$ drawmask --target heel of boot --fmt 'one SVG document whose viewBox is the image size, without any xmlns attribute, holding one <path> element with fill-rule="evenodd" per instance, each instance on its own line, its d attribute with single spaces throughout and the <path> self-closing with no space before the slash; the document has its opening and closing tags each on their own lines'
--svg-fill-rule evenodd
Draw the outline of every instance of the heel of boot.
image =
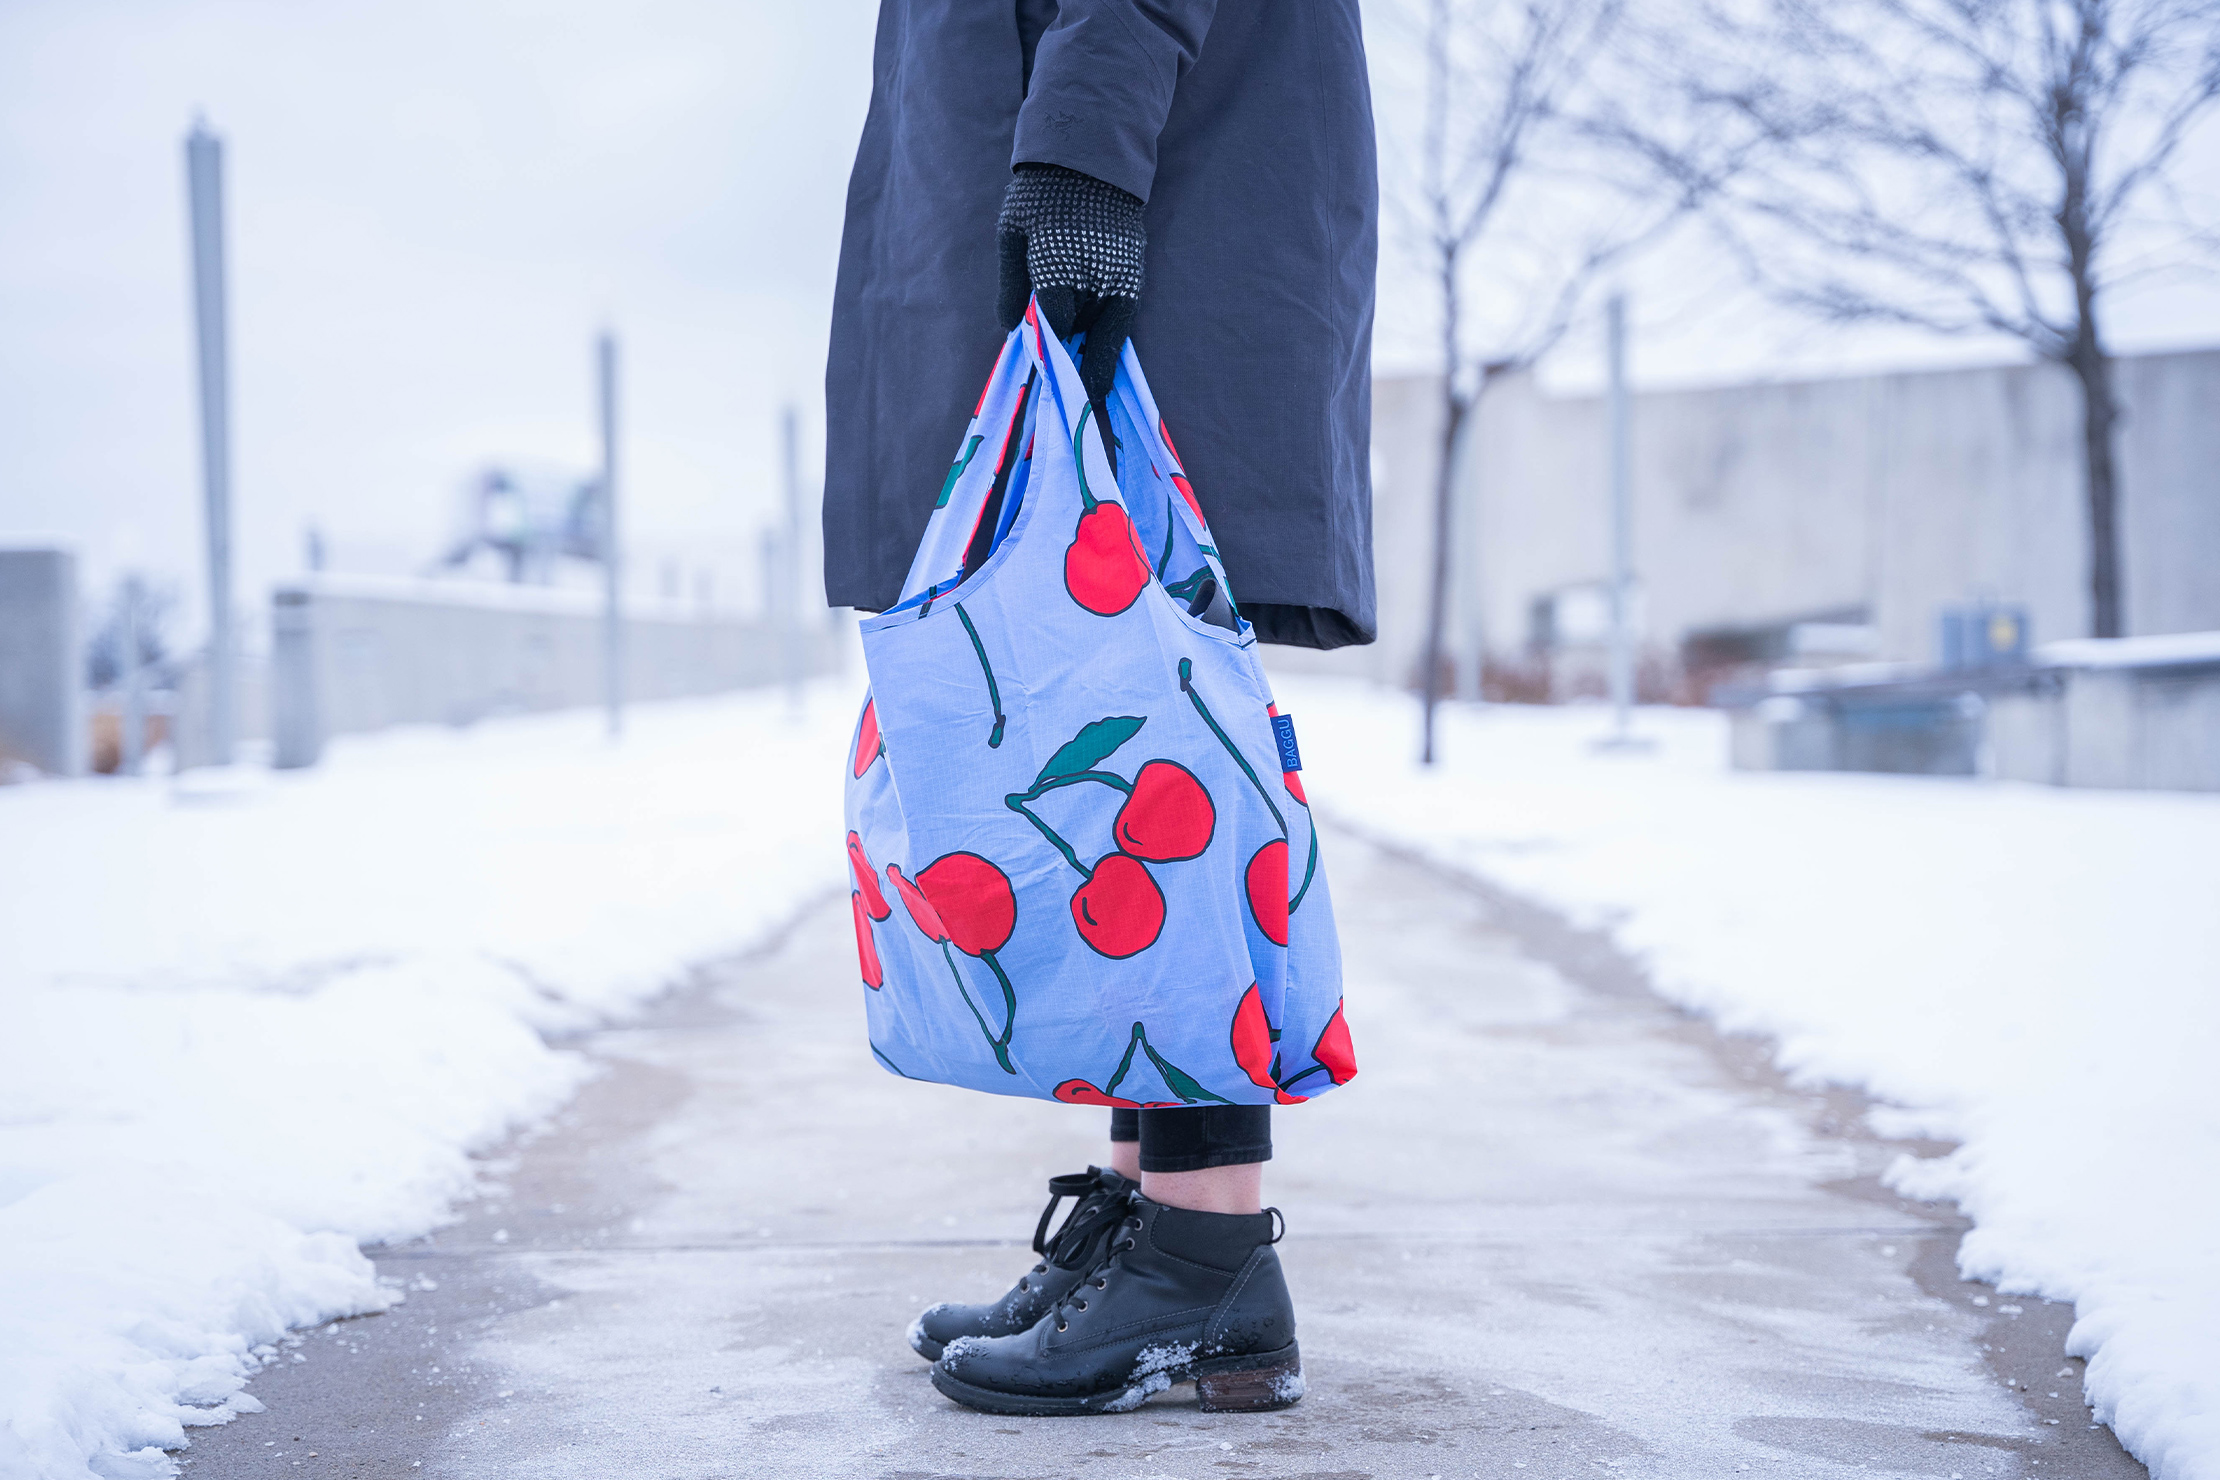
<svg viewBox="0 0 2220 1480">
<path fill-rule="evenodd" d="M 1199 1365 L 1196 1377 L 1200 1409 L 1206 1412 L 1261 1412 L 1290 1407 L 1304 1395 L 1305 1383 L 1297 1344 L 1293 1343 L 1278 1351 L 1248 1356 L 1216 1359 Z"/>
</svg>

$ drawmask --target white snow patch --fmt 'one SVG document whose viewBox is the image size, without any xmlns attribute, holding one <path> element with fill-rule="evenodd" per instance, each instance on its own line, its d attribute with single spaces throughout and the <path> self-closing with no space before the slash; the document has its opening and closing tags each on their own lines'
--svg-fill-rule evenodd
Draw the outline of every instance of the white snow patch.
<svg viewBox="0 0 2220 1480">
<path fill-rule="evenodd" d="M 1273 1379 L 1272 1389 L 1275 1398 L 1282 1403 L 1292 1403 L 1301 1399 L 1307 1390 L 1305 1377 L 1301 1369 L 1282 1374 Z"/>
<path fill-rule="evenodd" d="M 1599 708 L 1450 707 L 1440 718 L 1442 764 L 1432 774 L 1415 765 L 1416 707 L 1400 695 L 1327 681 L 1288 679 L 1277 683 L 1280 706 L 1301 724 L 1309 792 L 1323 813 L 1487 877 L 1613 935 L 1668 997 L 1711 1014 L 1724 1029 L 1774 1035 L 1782 1064 L 1802 1081 L 1854 1083 L 1901 1107 L 1872 1117 L 1885 1134 L 1924 1132 L 1961 1143 L 1941 1160 L 1899 1163 L 1891 1178 L 1908 1195 L 1955 1199 L 1977 1224 L 1960 1248 L 1960 1270 L 2004 1290 L 2076 1302 L 2070 1352 L 2090 1357 L 2086 1386 L 2097 1411 L 2158 1480 L 2220 1478 L 2220 1177 L 2220 1074 L 2220 796 L 2061 790 L 1959 779 L 1730 772 L 1722 715 L 1645 709 L 1637 727 L 1661 743 L 1652 754 L 1595 752 L 1610 716 Z M 1365 1007 L 1353 1000 L 1349 1013 L 1362 1063 Z"/>
<path fill-rule="evenodd" d="M 540 1035 L 590 1026 L 637 1007 L 702 958 L 748 945 L 841 880 L 839 768 L 858 700 L 852 684 L 824 684 L 797 718 L 772 694 L 633 708 L 622 744 L 606 741 L 598 714 L 565 714 L 340 740 L 314 771 L 264 775 L 222 797 L 155 779 L 38 783 L 0 792 L 0 1307 L 0 1475 L 48 1480 L 169 1476 L 186 1428 L 260 1409 L 243 1388 L 288 1328 L 387 1307 L 403 1294 L 380 1286 L 358 1242 L 412 1236 L 439 1223 L 476 1182 L 469 1155 L 546 1113 L 573 1092 L 585 1066 Z"/>
</svg>

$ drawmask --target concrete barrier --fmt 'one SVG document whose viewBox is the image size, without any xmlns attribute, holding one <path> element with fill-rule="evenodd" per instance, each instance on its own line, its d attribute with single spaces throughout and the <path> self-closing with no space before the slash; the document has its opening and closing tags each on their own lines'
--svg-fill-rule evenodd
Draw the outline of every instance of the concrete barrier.
<svg viewBox="0 0 2220 1480">
<path fill-rule="evenodd" d="M 1732 762 L 1737 769 L 1886 771 L 1942 775 L 1983 775 L 2062 786 L 2220 792 L 2220 631 L 2144 638 L 2064 641 L 2037 648 L 2032 662 L 1943 673 L 1887 664 L 1888 673 L 1775 674 L 1768 689 L 1730 692 L 1722 697 L 1732 716 Z"/>
<path fill-rule="evenodd" d="M 434 580 L 324 575 L 279 587 L 273 594 L 270 711 L 275 764 L 286 768 L 314 764 L 327 737 L 409 723 L 465 724 L 493 715 L 589 706 L 603 702 L 602 601 L 597 593 Z M 707 694 L 780 681 L 788 670 L 785 638 L 775 624 L 694 610 L 676 602 L 634 602 L 626 610 L 624 664 L 628 700 L 647 701 Z M 795 626 L 795 662 L 805 676 L 837 671 L 848 648 L 836 620 L 815 614 Z"/>
<path fill-rule="evenodd" d="M 84 687 L 82 621 L 75 554 L 64 548 L 0 548 L 0 767 L 28 765 L 51 775 L 76 776 L 85 770 L 87 729 L 83 698 Z"/>
</svg>

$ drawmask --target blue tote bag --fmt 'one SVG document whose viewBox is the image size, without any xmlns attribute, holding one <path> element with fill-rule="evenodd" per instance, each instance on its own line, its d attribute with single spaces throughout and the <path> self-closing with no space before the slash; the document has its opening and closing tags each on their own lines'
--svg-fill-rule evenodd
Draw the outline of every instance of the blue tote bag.
<svg viewBox="0 0 2220 1480">
<path fill-rule="evenodd" d="M 1298 1103 L 1354 1076 L 1331 906 L 1290 722 L 1277 715 L 1248 625 L 1233 607 L 1220 560 L 1129 343 L 1109 403 L 1115 474 L 1067 346 L 1043 331 L 1036 304 L 1006 342 L 946 477 L 899 603 L 860 626 L 871 685 L 847 760 L 846 813 L 854 921 L 872 1050 L 891 1072 L 985 1091 L 1108 1106 Z"/>
</svg>

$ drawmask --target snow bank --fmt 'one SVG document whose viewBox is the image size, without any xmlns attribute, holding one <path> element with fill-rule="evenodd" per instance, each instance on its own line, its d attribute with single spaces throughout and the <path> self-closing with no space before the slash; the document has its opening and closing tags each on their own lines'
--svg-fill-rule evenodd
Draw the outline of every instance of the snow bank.
<svg viewBox="0 0 2220 1480">
<path fill-rule="evenodd" d="M 48 1480 L 171 1475 L 184 1428 L 260 1407 L 243 1387 L 287 1328 L 390 1304 L 357 1242 L 410 1236 L 435 1225 L 474 1182 L 469 1155 L 562 1103 L 585 1070 L 542 1038 L 636 1008 L 701 958 L 746 945 L 841 879 L 839 759 L 854 717 L 854 684 L 826 684 L 791 718 L 782 696 L 755 696 L 636 707 L 621 745 L 604 740 L 598 714 L 568 714 L 341 740 L 314 772 L 37 784 L 0 791 L 0 1356 L 0 1475 Z"/>
<path fill-rule="evenodd" d="M 1639 728 L 1662 743 L 1650 755 L 1591 751 L 1609 721 L 1602 711 L 1454 707 L 1443 720 L 1439 774 L 1414 766 L 1415 708 L 1380 691 L 1291 679 L 1277 684 L 1282 709 L 1298 717 L 1311 797 L 1328 816 L 1404 841 L 1602 928 L 1645 962 L 1662 992 L 1736 1030 L 1776 1035 L 1784 1065 L 1803 1078 L 1859 1084 L 1893 1104 L 1887 1131 L 1923 1130 L 1961 1143 L 1949 1157 L 1897 1166 L 1896 1185 L 1923 1198 L 1955 1198 L 1976 1223 L 1959 1256 L 1966 1276 L 2077 1304 L 2070 1351 L 2090 1358 L 2086 1385 L 2098 1413 L 2159 1480 L 2220 1478 L 2220 875 L 2220 797 L 2060 790 L 1925 778 L 1730 773 L 1722 717 L 1690 711 L 1644 711 Z"/>
</svg>

